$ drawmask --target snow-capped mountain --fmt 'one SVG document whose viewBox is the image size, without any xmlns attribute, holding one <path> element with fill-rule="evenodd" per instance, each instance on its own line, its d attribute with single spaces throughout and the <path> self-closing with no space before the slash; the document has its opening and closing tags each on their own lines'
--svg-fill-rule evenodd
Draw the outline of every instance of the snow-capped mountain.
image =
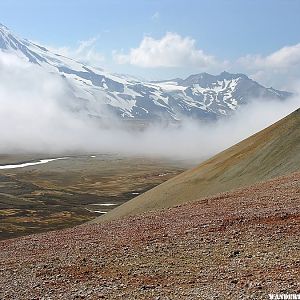
<svg viewBox="0 0 300 300">
<path fill-rule="evenodd" d="M 155 82 L 147 82 L 128 76 L 110 73 L 101 69 L 91 67 L 71 59 L 52 52 L 45 48 L 25 39 L 18 38 L 6 27 L 0 24 L 0 56 L 1 51 L 17 55 L 25 60 L 37 65 L 49 72 L 59 74 L 70 86 L 76 107 L 90 115 L 101 118 L 107 113 L 113 113 L 122 119 L 143 120 L 178 120 L 186 116 L 203 119 L 211 119 L 223 115 L 227 115 L 252 99 L 262 97 L 283 100 L 292 94 L 276 90 L 272 88 L 266 88 L 242 74 L 232 74 L 224 72 L 216 76 L 205 73 L 192 75 L 185 79 L 178 79 Z"/>
</svg>

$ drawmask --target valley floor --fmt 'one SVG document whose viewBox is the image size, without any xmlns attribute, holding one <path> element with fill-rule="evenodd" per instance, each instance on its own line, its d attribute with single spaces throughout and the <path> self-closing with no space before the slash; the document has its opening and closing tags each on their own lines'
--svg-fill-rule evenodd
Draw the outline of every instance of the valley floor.
<svg viewBox="0 0 300 300">
<path fill-rule="evenodd" d="M 103 224 L 83 225 L 70 229 L 39 234 L 0 242 L 0 299 L 240 299 L 269 299 L 268 293 L 300 293 L 300 172 L 241 189 L 172 208 Z"/>
<path fill-rule="evenodd" d="M 0 240 L 35 233 L 71 227 L 87 222 L 129 200 L 178 174 L 187 168 L 186 162 L 168 160 L 164 159 L 153 159 L 141 157 L 126 157 L 119 155 L 98 154 L 92 155 L 76 155 L 66 156 L 66 159 L 56 160 L 43 164 L 37 164 L 22 168 L 4 169 L 7 165 L 27 163 L 33 164 L 40 159 L 53 158 L 49 155 L 0 155 Z"/>
</svg>

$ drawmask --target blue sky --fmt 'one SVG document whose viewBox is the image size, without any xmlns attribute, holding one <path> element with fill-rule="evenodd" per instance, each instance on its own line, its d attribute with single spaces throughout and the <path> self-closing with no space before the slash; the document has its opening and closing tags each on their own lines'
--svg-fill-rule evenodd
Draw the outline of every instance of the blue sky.
<svg viewBox="0 0 300 300">
<path fill-rule="evenodd" d="M 298 51 L 300 20 L 300 1 L 296 0 L 142 0 L 97 0 L 42 0 L 0 0 L 0 22 L 19 35 L 51 47 L 72 56 L 117 72 L 129 73 L 152 78 L 160 78 L 184 76 L 191 73 L 206 71 L 216 73 L 224 69 L 245 72 L 256 78 L 264 78 L 266 84 L 278 84 L 278 79 L 272 72 L 275 66 L 283 75 L 290 66 L 285 63 L 291 52 L 298 59 Z M 169 58 L 169 53 L 162 54 L 169 46 L 175 57 Z M 152 51 L 156 55 L 151 57 L 144 51 Z M 288 75 L 298 78 L 293 69 Z M 288 53 L 278 51 L 288 46 Z M 293 58 L 290 63 L 294 67 L 295 63 Z M 132 53 L 130 49 L 137 49 Z"/>
</svg>

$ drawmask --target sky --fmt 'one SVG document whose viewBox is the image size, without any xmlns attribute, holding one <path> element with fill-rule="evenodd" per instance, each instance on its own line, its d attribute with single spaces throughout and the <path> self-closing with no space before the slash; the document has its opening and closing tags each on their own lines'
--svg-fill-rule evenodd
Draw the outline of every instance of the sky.
<svg viewBox="0 0 300 300">
<path fill-rule="evenodd" d="M 52 50 L 94 66 L 104 68 L 114 72 L 125 73 L 149 79 L 164 79 L 178 77 L 185 77 L 193 73 L 207 72 L 215 74 L 224 70 L 244 73 L 267 86 L 284 89 L 293 90 L 300 76 L 300 17 L 300 1 L 296 0 L 129 0 L 111 0 L 107 1 L 97 0 L 25 0 L 0 0 L 0 21 L 18 35 L 48 47 Z"/>
<path fill-rule="evenodd" d="M 164 79 L 186 77 L 191 74 L 205 72 L 216 74 L 225 70 L 233 73 L 244 73 L 266 86 L 296 92 L 293 97 L 284 102 L 257 99 L 242 107 L 230 118 L 226 118 L 212 124 L 202 124 L 189 119 L 184 120 L 180 128 L 162 128 L 156 124 L 139 134 L 126 131 L 113 117 L 110 129 L 101 128 L 90 119 L 69 109 L 74 103 L 70 86 L 58 76 L 45 72 L 39 67 L 4 53 L 0 54 L 0 153 L 23 152 L 51 153 L 87 152 L 114 152 L 133 155 L 142 154 L 195 159 L 199 161 L 220 151 L 275 122 L 299 107 L 300 75 L 300 0 L 96 0 L 0 0 L 0 21 L 19 37 L 26 38 L 58 53 L 95 67 L 101 67 L 113 72 L 129 74 L 147 79 Z"/>
</svg>

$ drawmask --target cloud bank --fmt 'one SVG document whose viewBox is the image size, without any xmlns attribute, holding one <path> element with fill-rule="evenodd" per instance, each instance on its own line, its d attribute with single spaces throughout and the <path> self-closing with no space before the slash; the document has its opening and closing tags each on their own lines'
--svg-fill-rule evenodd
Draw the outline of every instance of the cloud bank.
<svg viewBox="0 0 300 300">
<path fill-rule="evenodd" d="M 186 119 L 179 127 L 162 127 L 158 125 L 154 125 L 143 131 L 134 131 L 126 130 L 119 126 L 115 119 L 111 119 L 110 125 L 103 128 L 83 114 L 73 109 L 74 99 L 67 83 L 62 77 L 47 73 L 37 66 L 24 62 L 14 56 L 0 54 L 0 153 L 58 153 L 66 154 L 75 152 L 88 153 L 120 153 L 126 155 L 142 155 L 186 159 L 191 159 L 198 162 L 222 150 L 260 130 L 290 113 L 300 106 L 299 98 L 295 98 L 285 102 L 267 101 L 258 99 L 240 109 L 238 113 L 229 119 L 224 119 L 212 124 L 203 124 Z"/>
</svg>

